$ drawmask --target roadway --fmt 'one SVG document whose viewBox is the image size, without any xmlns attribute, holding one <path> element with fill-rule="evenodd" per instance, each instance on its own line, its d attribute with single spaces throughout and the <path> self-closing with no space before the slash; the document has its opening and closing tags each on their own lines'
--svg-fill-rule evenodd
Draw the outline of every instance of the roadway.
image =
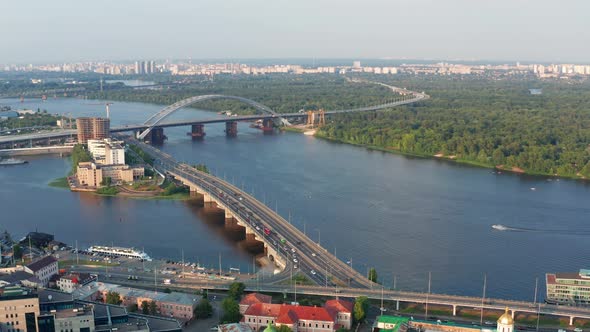
<svg viewBox="0 0 590 332">
<path fill-rule="evenodd" d="M 191 186 L 197 186 L 201 192 L 204 191 L 218 202 L 221 208 L 228 209 L 231 214 L 249 226 L 251 230 L 260 240 L 280 254 L 287 263 L 287 273 L 297 272 L 305 274 L 313 282 L 320 285 L 334 285 L 338 284 L 356 287 L 370 288 L 374 286 L 367 278 L 334 256 L 312 240 L 278 214 L 262 203 L 237 187 L 223 180 L 206 173 L 201 172 L 188 165 L 179 163 L 170 156 L 147 144 L 125 137 L 127 143 L 139 145 L 142 149 L 155 158 L 154 167 L 161 172 L 190 182 Z M 270 234 L 265 234 L 264 228 L 270 229 Z M 279 277 L 285 278 L 284 274 Z"/>
</svg>

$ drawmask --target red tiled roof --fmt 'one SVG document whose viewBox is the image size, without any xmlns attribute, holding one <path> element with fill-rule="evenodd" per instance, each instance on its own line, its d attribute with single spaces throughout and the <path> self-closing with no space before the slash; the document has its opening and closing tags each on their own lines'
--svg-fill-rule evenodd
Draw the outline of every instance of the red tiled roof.
<svg viewBox="0 0 590 332">
<path fill-rule="evenodd" d="M 277 317 L 276 322 L 280 324 L 295 324 L 298 322 L 298 318 L 296 314 L 292 310 L 288 309 L 286 310 L 281 310 L 280 315 Z"/>
<path fill-rule="evenodd" d="M 247 295 L 241 300 L 240 305 L 247 305 L 249 306 L 256 303 L 271 303 L 272 297 L 268 295 L 264 295 L 259 293 L 251 293 Z"/>
<path fill-rule="evenodd" d="M 250 305 L 246 311 L 245 311 L 244 315 L 258 316 L 277 317 L 279 316 L 281 304 L 257 303 L 253 303 L 255 304 Z"/>
<path fill-rule="evenodd" d="M 277 319 L 277 323 L 289 324 L 293 324 L 300 320 L 312 320 L 319 321 L 334 322 L 334 319 L 330 313 L 323 307 L 298 306 L 294 305 L 278 304 L 256 303 L 251 305 L 243 315 L 257 316 L 274 317 Z"/>
<path fill-rule="evenodd" d="M 555 284 L 556 282 L 556 278 L 555 274 L 547 274 L 546 277 L 546 283 L 549 284 Z"/>
<path fill-rule="evenodd" d="M 335 312 L 339 312 L 352 313 L 353 309 L 354 306 L 352 302 L 347 301 L 338 299 L 334 300 L 329 300 L 326 302 L 324 307 L 330 311 L 330 310 L 334 310 Z"/>
<path fill-rule="evenodd" d="M 299 320 L 308 320 L 325 321 L 334 322 L 334 319 L 328 312 L 325 308 L 321 307 L 300 306 L 284 305 L 282 310 L 291 310 L 295 313 Z"/>
</svg>

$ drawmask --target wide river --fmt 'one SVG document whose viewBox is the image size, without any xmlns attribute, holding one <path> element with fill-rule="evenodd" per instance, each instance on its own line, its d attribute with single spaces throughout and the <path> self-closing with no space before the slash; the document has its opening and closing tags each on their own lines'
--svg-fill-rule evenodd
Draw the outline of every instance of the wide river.
<svg viewBox="0 0 590 332">
<path fill-rule="evenodd" d="M 488 169 L 468 167 L 435 160 L 410 158 L 327 141 L 293 133 L 279 133 L 269 136 L 240 123 L 238 138 L 225 138 L 222 125 L 207 125 L 205 141 L 193 142 L 186 135 L 188 128 L 165 129 L 167 140 L 162 149 L 182 161 L 206 164 L 215 173 L 252 193 L 308 234 L 313 239 L 345 261 L 352 261 L 353 267 L 363 272 L 374 265 L 384 284 L 390 286 L 395 274 L 398 289 L 423 291 L 427 289 L 428 272 L 432 273 L 432 292 L 480 296 L 482 292 L 483 278 L 487 274 L 487 296 L 532 300 L 538 277 L 540 298 L 544 293 L 544 276 L 545 272 L 572 271 L 589 267 L 590 247 L 590 185 L 586 182 L 494 173 Z M 0 168 L 0 230 L 5 229 L 20 237 L 35 229 L 56 234 L 57 239 L 73 244 L 77 240 L 79 245 L 108 244 L 142 247 L 152 256 L 179 259 L 183 249 L 187 260 L 217 266 L 220 253 L 224 268 L 239 266 L 243 272 L 251 269 L 252 257 L 244 248 L 244 244 L 196 204 L 178 201 L 105 198 L 47 187 L 47 182 L 65 174 L 70 167 L 68 158 L 38 157 L 25 166 Z M 105 108 L 96 101 L 65 99 L 20 102 L 10 99 L 0 101 L 0 105 L 10 105 L 16 108 L 46 109 L 50 112 L 102 116 Z M 156 105 L 116 102 L 110 107 L 114 125 L 138 123 L 161 108 Z M 185 108 L 172 118 L 212 118 L 218 114 Z M 504 231 L 492 230 L 492 224 L 502 224 L 510 229 Z"/>
</svg>

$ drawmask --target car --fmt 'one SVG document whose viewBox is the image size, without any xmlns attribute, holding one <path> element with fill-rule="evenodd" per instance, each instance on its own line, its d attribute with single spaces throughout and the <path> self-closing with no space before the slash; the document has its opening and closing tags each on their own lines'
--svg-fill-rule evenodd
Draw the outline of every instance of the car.
<svg viewBox="0 0 590 332">
<path fill-rule="evenodd" d="M 312 253 L 312 256 L 314 257 L 318 256 L 314 253 Z"/>
<path fill-rule="evenodd" d="M 294 258 L 293 261 L 294 263 L 298 263 L 298 260 Z"/>
<path fill-rule="evenodd" d="M 294 269 L 297 269 L 298 267 L 299 266 L 295 264 L 294 267 Z"/>
<path fill-rule="evenodd" d="M 485 321 L 484 324 L 487 325 L 494 325 L 497 324 L 491 321 Z"/>
<path fill-rule="evenodd" d="M 575 329 L 574 327 L 574 332 L 583 332 L 583 329 L 582 329 L 578 327 L 576 327 Z"/>
<path fill-rule="evenodd" d="M 294 254 L 296 252 L 295 248 L 291 248 L 291 250 Z"/>
<path fill-rule="evenodd" d="M 311 270 L 311 274 L 314 275 L 317 273 L 313 270 Z"/>
</svg>

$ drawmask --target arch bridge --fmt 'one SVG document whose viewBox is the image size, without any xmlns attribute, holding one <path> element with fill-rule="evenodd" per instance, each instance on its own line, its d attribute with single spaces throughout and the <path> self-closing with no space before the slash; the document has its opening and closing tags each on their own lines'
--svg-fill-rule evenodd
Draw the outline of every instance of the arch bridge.
<svg viewBox="0 0 590 332">
<path fill-rule="evenodd" d="M 195 96 L 181 100 L 164 108 L 157 113 L 153 115 L 144 122 L 146 129 L 138 135 L 138 139 L 142 140 L 160 123 L 167 117 L 182 108 L 203 101 L 219 99 L 226 99 L 239 101 L 249 105 L 264 113 L 277 116 L 279 115 L 271 109 L 269 107 L 247 98 L 237 96 L 214 94 L 206 95 Z M 279 119 L 284 123 L 282 124 L 289 125 L 288 121 L 282 118 Z"/>
</svg>

